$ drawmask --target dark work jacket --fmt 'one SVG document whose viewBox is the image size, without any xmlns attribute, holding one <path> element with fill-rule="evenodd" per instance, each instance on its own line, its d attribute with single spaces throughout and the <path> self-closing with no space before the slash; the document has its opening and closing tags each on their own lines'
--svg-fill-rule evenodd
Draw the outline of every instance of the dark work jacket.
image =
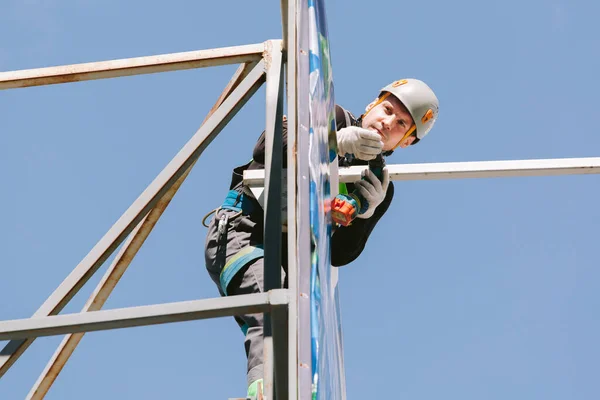
<svg viewBox="0 0 600 400">
<path fill-rule="evenodd" d="M 387 210 L 392 200 L 394 193 L 394 185 L 390 181 L 384 201 L 377 207 L 373 216 L 367 219 L 355 218 L 349 226 L 334 226 L 331 241 L 331 262 L 333 266 L 343 266 L 353 261 L 361 254 L 372 231 L 377 223 Z M 253 159 L 248 163 L 233 170 L 232 179 L 230 189 L 243 190 L 243 171 L 247 169 L 263 169 L 265 160 L 265 133 L 263 132 L 259 138 L 253 151 Z M 340 106 L 336 106 L 336 113 L 337 131 L 347 126 L 347 117 L 352 125 L 356 124 L 356 118 Z M 263 212 L 250 216 L 256 220 L 256 236 L 251 240 L 259 244 L 263 244 Z M 354 165 L 368 165 L 365 161 L 355 159 L 349 160 L 345 157 L 338 157 L 338 166 L 343 167 Z M 286 168 L 287 162 L 287 123 L 283 122 L 283 167 Z M 287 271 L 287 234 L 283 232 L 282 243 L 282 262 Z M 354 190 L 354 184 L 347 184 L 348 193 Z M 244 191 L 247 195 L 249 191 Z"/>
</svg>

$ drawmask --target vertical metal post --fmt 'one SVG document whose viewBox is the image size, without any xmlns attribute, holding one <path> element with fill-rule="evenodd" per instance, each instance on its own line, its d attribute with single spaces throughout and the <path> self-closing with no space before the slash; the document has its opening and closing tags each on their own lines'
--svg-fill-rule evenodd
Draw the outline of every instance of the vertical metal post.
<svg viewBox="0 0 600 400">
<path fill-rule="evenodd" d="M 297 88 L 298 84 L 297 75 L 298 44 L 297 31 L 297 0 L 281 0 L 284 59 L 287 75 L 287 165 L 287 226 L 288 238 L 287 242 L 288 256 L 287 276 L 289 295 L 289 301 L 287 321 L 288 325 L 288 352 L 287 356 L 288 368 L 288 400 L 298 400 L 298 295 L 298 269 L 297 260 L 298 254 L 296 242 L 298 234 L 296 212 L 297 199 L 296 190 L 297 179 L 296 172 L 297 117 L 298 109 Z"/>
<path fill-rule="evenodd" d="M 297 328 L 298 334 L 298 398 L 302 400 L 312 398 L 312 365 L 310 311 L 310 276 L 311 260 L 310 233 L 309 184 L 309 160 L 308 156 L 309 146 L 309 77 L 308 38 L 308 7 L 307 0 L 297 0 L 296 36 L 297 40 L 297 69 L 296 73 L 297 83 L 297 137 L 296 158 L 297 190 L 296 195 L 297 201 L 296 218 L 297 240 L 296 244 L 297 258 L 298 284 L 297 309 L 299 322 Z"/>
<path fill-rule="evenodd" d="M 266 66 L 266 119 L 265 142 L 265 209 L 264 236 L 265 249 L 264 264 L 264 279 L 265 291 L 281 288 L 282 276 L 281 272 L 282 184 L 282 156 L 283 90 L 284 86 L 281 41 L 267 41 L 266 59 L 270 61 Z M 271 313 L 265 313 L 264 324 L 264 387 L 265 395 L 268 400 L 274 399 L 276 393 L 279 400 L 287 400 L 288 383 L 287 362 L 287 325 L 286 321 L 287 309 L 275 310 Z"/>
</svg>

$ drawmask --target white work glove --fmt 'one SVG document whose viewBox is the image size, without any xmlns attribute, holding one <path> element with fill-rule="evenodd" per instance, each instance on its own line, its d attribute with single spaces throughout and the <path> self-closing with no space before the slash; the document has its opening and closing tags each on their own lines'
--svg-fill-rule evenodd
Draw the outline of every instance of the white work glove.
<svg viewBox="0 0 600 400">
<path fill-rule="evenodd" d="M 360 195 L 368 204 L 368 209 L 363 213 L 357 215 L 357 218 L 367 219 L 373 216 L 376 208 L 382 203 L 385 198 L 389 184 L 389 174 L 387 168 L 384 168 L 382 172 L 382 181 L 380 181 L 374 173 L 368 169 L 364 170 L 362 174 L 363 178 L 360 181 L 354 182 L 355 188 L 359 191 Z"/>
<path fill-rule="evenodd" d="M 343 156 L 347 154 L 353 154 L 356 158 L 367 161 L 374 159 L 383 150 L 383 143 L 380 136 L 377 132 L 359 127 L 351 126 L 337 130 L 338 155 Z"/>
</svg>

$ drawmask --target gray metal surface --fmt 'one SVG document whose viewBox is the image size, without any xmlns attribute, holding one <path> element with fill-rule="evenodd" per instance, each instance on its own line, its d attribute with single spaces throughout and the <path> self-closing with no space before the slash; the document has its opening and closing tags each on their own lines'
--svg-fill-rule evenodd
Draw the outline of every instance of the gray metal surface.
<svg viewBox="0 0 600 400">
<path fill-rule="evenodd" d="M 287 318 L 288 349 L 287 353 L 288 373 L 288 400 L 298 400 L 298 365 L 297 361 L 298 355 L 298 289 L 297 248 L 296 243 L 297 239 L 296 196 L 296 170 L 297 116 L 298 105 L 297 90 L 298 83 L 296 66 L 298 49 L 296 30 L 297 6 L 296 0 L 281 0 L 284 59 L 286 67 L 287 91 L 287 154 L 283 155 L 287 158 L 287 214 L 288 222 L 287 226 L 288 238 L 287 242 L 281 245 L 287 245 L 288 255 L 288 264 L 287 275 L 290 300 Z"/>
<path fill-rule="evenodd" d="M 283 102 L 283 69 L 281 47 L 271 49 L 271 62 L 267 69 L 266 96 L 265 161 L 265 171 L 268 171 L 265 177 L 265 190 L 264 194 L 265 214 L 265 230 L 264 234 L 265 250 L 265 291 L 281 287 L 281 244 L 282 220 L 281 216 L 282 196 L 282 151 L 283 147 L 282 134 Z"/>
<path fill-rule="evenodd" d="M 102 264 L 106 260 L 164 195 L 175 182 L 179 179 L 235 114 L 256 91 L 264 81 L 264 62 L 262 61 L 256 65 L 245 79 L 223 103 L 157 177 L 120 218 L 38 310 L 33 316 L 37 317 L 57 314 L 79 290 Z M 0 353 L 0 378 L 31 343 L 32 338 L 18 343 L 14 342 L 8 343 Z"/>
<path fill-rule="evenodd" d="M 281 276 L 282 189 L 282 145 L 283 95 L 284 81 L 281 46 L 281 42 L 278 47 L 269 48 L 270 62 L 267 66 L 266 97 L 265 158 L 266 175 L 264 196 L 265 202 L 264 239 L 265 246 L 264 265 L 264 291 L 281 288 Z M 273 399 L 276 392 L 277 400 L 286 400 L 288 389 L 287 362 L 281 363 L 281 358 L 275 356 L 286 347 L 287 338 L 285 334 L 287 329 L 286 322 L 281 320 L 282 314 L 273 314 L 265 313 L 264 322 L 264 392 L 267 399 Z"/>
<path fill-rule="evenodd" d="M 256 44 L 203 50 L 106 61 L 16 71 L 0 72 L 0 90 L 5 89 L 36 86 L 102 79 L 179 70 L 191 69 L 240 63 L 257 62 L 261 60 L 265 44 Z"/>
<path fill-rule="evenodd" d="M 513 177 L 600 174 L 600 158 L 565 158 L 563 159 L 515 160 L 493 161 L 465 162 L 426 163 L 418 164 L 387 164 L 390 180 L 426 180 L 449 179 L 484 178 Z M 346 183 L 361 180 L 361 172 L 367 167 L 359 166 L 339 169 L 339 180 Z M 244 171 L 244 184 L 251 186 L 262 186 L 264 179 L 264 170 Z"/>
<path fill-rule="evenodd" d="M 262 293 L 161 304 L 63 315 L 33 318 L 0 322 L 0 340 L 9 340 L 74 333 L 126 328 L 202 319 L 222 317 L 262 312 L 278 307 L 287 308 L 287 289 L 280 289 L 271 293 Z"/>
<path fill-rule="evenodd" d="M 287 1 L 289 0 L 280 0 L 280 7 L 282 27 L 282 49 L 284 56 L 284 62 L 288 61 L 286 57 L 286 54 L 288 50 L 289 39 L 288 34 L 290 30 L 289 21 L 290 23 L 289 13 L 290 9 L 294 10 L 295 2 L 296 0 Z M 291 20 L 293 25 L 294 20 Z"/>
<path fill-rule="evenodd" d="M 296 225 L 297 233 L 298 304 L 298 348 L 296 358 L 298 373 L 298 398 L 302 400 L 312 398 L 312 367 L 310 307 L 310 285 L 311 263 L 309 191 L 309 159 L 308 155 L 309 143 L 309 111 L 308 107 L 309 91 L 309 77 L 308 8 L 306 0 L 300 0 L 298 4 L 296 25 L 297 29 L 298 50 L 297 55 L 297 97 L 298 101 L 296 150 L 297 154 L 297 195 Z"/>
<path fill-rule="evenodd" d="M 447 179 L 482 178 L 511 177 L 542 176 L 576 175 L 587 174 L 600 174 L 600 158 L 566 158 L 562 159 L 514 160 L 496 161 L 462 162 L 392 165 L 388 166 L 390 180 L 424 180 Z M 340 182 L 351 182 L 360 179 L 361 168 L 351 167 L 346 170 L 340 171 Z"/>
</svg>

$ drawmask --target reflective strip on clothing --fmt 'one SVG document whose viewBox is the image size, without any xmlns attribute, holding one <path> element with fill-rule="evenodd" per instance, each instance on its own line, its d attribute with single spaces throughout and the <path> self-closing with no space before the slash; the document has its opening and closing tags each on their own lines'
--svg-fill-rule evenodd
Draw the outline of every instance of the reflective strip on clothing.
<svg viewBox="0 0 600 400">
<path fill-rule="evenodd" d="M 234 255 L 226 264 L 220 274 L 220 281 L 221 287 L 225 295 L 227 295 L 227 288 L 232 279 L 244 266 L 253 261 L 264 256 L 264 250 L 261 244 L 258 246 L 249 246 L 244 248 Z"/>
</svg>

